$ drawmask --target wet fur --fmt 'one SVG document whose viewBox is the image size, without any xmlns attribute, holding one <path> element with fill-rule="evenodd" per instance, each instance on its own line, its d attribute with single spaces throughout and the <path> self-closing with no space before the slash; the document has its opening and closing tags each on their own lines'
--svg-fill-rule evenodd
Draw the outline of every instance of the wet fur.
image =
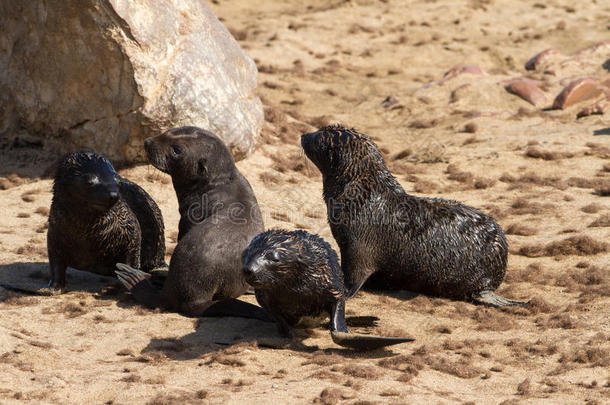
<svg viewBox="0 0 610 405">
<path fill-rule="evenodd" d="M 506 268 L 508 246 L 502 230 L 493 218 L 476 209 L 450 200 L 409 196 L 389 171 L 377 146 L 369 137 L 341 126 L 330 126 L 302 136 L 302 145 L 307 155 L 323 174 L 323 191 L 330 226 L 341 252 L 341 261 L 349 296 L 355 294 L 366 280 L 368 287 L 379 289 L 406 289 L 417 292 L 456 299 L 476 299 L 482 291 L 494 291 L 503 280 Z"/>
<path fill-rule="evenodd" d="M 316 317 L 327 314 L 330 318 L 331 337 L 336 344 L 358 350 L 371 350 L 392 345 L 413 341 L 411 338 L 353 334 L 349 332 L 345 319 L 345 309 L 346 291 L 343 280 L 343 274 L 339 265 L 337 254 L 327 242 L 319 236 L 303 231 L 270 230 L 255 237 L 242 255 L 244 265 L 243 270 L 247 280 L 255 289 L 257 301 L 278 324 L 278 328 L 281 334 L 288 337 L 292 335 L 292 330 L 303 317 Z"/>
<path fill-rule="evenodd" d="M 242 254 L 244 267 L 253 269 L 252 276 L 246 278 L 255 289 L 255 294 L 258 302 L 278 323 L 282 335 L 290 335 L 290 330 L 297 325 L 301 318 L 308 316 L 314 317 L 331 314 L 333 306 L 339 300 L 344 298 L 345 292 L 342 273 L 340 269 L 337 255 L 330 245 L 320 237 L 301 230 L 294 231 L 278 230 L 270 230 L 256 236 Z"/>
<path fill-rule="evenodd" d="M 119 176 L 107 159 L 94 152 L 77 152 L 66 155 L 58 166 L 53 188 L 53 196 L 49 217 L 49 225 L 47 237 L 48 253 L 51 270 L 51 279 L 50 288 L 62 290 L 65 288 L 65 274 L 67 266 L 107 276 L 114 276 L 114 267 L 116 262 L 124 262 L 147 271 L 164 265 L 165 246 L 163 221 L 160 210 L 150 196 L 139 186 Z M 113 204 L 107 207 L 106 193 L 110 191 L 119 191 L 119 199 Z M 98 183 L 91 185 L 85 181 L 92 178 L 97 178 Z"/>
</svg>

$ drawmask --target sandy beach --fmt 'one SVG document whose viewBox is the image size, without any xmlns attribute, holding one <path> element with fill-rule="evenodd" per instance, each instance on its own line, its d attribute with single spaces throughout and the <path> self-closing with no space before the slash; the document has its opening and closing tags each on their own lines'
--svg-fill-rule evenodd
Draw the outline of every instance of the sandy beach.
<svg viewBox="0 0 610 405">
<path fill-rule="evenodd" d="M 347 316 L 378 316 L 377 325 L 350 325 L 355 332 L 414 337 L 415 342 L 361 354 L 333 344 L 326 323 L 308 325 L 300 331 L 302 342 L 282 349 L 268 348 L 279 336 L 273 324 L 241 318 L 189 318 L 178 314 L 142 309 L 115 279 L 69 269 L 67 294 L 52 297 L 30 296 L 0 288 L 0 403 L 188 404 L 193 403 L 362 404 L 601 404 L 610 402 L 610 114 L 582 114 L 584 108 L 608 103 L 604 91 L 570 95 L 564 109 L 551 109 L 562 89 L 579 79 L 592 78 L 599 86 L 610 85 L 610 4 L 604 2 L 473 0 L 404 1 L 390 0 L 317 1 L 257 1 L 217 0 L 209 5 L 257 64 L 266 123 L 254 153 L 236 164 L 253 186 L 268 228 L 304 229 L 321 235 L 337 249 L 326 220 L 321 175 L 300 149 L 299 135 L 332 123 L 341 123 L 371 136 L 379 146 L 390 169 L 409 194 L 458 200 L 493 215 L 505 231 L 510 247 L 506 277 L 498 293 L 512 299 L 531 301 L 527 308 L 497 309 L 406 292 L 360 292 L 347 303 Z M 10 134 L 0 142 L 0 282 L 43 283 L 47 276 L 46 228 L 53 184 L 48 175 L 56 158 Z M 168 261 L 177 239 L 178 206 L 170 178 L 149 165 L 121 168 L 120 174 L 145 188 L 160 206 L 165 220 Z M 547 49 L 555 50 L 536 60 L 531 71 L 524 67 L 530 58 Z M 241 298 L 256 303 L 253 294 Z"/>
</svg>

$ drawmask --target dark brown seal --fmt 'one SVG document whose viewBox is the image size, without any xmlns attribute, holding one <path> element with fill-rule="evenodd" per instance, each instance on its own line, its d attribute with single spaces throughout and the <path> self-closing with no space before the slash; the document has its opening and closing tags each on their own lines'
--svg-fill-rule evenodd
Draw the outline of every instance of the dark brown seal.
<svg viewBox="0 0 610 405">
<path fill-rule="evenodd" d="M 12 286 L 25 291 L 43 294 L 58 294 L 66 289 L 66 268 L 70 267 L 107 276 L 114 276 L 115 263 L 124 262 L 147 271 L 167 266 L 164 261 L 165 253 L 164 227 L 162 215 L 154 200 L 140 187 L 117 174 L 109 160 L 94 152 L 75 152 L 65 156 L 58 165 L 53 186 L 53 197 L 50 210 L 47 240 L 51 279 L 48 287 L 36 290 Z"/>
<path fill-rule="evenodd" d="M 178 199 L 180 215 L 178 242 L 171 259 L 167 278 L 161 291 L 156 290 L 148 280 L 149 275 L 122 264 L 117 265 L 119 278 L 137 301 L 151 308 L 159 307 L 193 316 L 213 315 L 207 310 L 212 304 L 236 298 L 246 292 L 249 288 L 241 271 L 241 253 L 253 237 L 263 230 L 263 222 L 256 198 L 248 182 L 236 167 L 232 156 L 225 144 L 216 136 L 211 133 L 195 127 L 180 127 L 146 140 L 145 146 L 149 161 L 158 169 L 171 175 L 174 188 Z M 260 307 L 234 300 L 231 304 L 245 309 L 243 316 L 268 318 Z M 239 312 L 220 315 L 243 315 Z"/>
<path fill-rule="evenodd" d="M 244 274 L 248 283 L 254 287 L 257 300 L 278 324 L 279 331 L 284 336 L 291 336 L 291 329 L 295 327 L 304 316 L 316 317 L 327 313 L 330 317 L 330 328 L 333 341 L 342 346 L 368 350 L 414 340 L 410 338 L 393 338 L 349 333 L 345 319 L 345 308 L 346 292 L 341 271 L 336 253 L 326 241 L 317 235 L 302 231 L 270 230 L 256 236 L 242 254 Z"/>
<path fill-rule="evenodd" d="M 327 126 L 316 132 L 302 135 L 301 142 L 306 154 L 323 174 L 323 195 L 327 205 L 328 220 L 333 234 L 340 248 L 342 265 L 349 297 L 355 294 L 368 279 L 367 286 L 383 289 L 402 289 L 456 299 L 471 299 L 477 302 L 495 306 L 516 305 L 525 304 L 497 296 L 493 293 L 503 281 L 507 262 L 507 243 L 500 227 L 493 218 L 478 210 L 455 201 L 440 199 L 415 197 L 407 194 L 389 171 L 376 144 L 367 136 L 340 126 Z"/>
</svg>

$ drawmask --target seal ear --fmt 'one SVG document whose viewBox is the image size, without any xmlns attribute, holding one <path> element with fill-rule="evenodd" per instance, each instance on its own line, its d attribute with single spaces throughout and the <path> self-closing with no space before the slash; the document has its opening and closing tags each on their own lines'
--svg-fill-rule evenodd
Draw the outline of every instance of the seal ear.
<svg viewBox="0 0 610 405">
<path fill-rule="evenodd" d="M 205 176 L 207 173 L 207 169 L 203 160 L 201 160 L 198 162 L 197 169 L 197 174 L 200 176 Z"/>
</svg>

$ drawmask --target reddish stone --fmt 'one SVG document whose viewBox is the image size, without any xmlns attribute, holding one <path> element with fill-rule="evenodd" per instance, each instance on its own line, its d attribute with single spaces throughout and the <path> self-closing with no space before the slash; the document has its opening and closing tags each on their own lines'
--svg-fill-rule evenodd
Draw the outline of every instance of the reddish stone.
<svg viewBox="0 0 610 405">
<path fill-rule="evenodd" d="M 476 65 L 468 64 L 470 65 L 457 65 L 453 67 L 444 74 L 442 80 L 438 83 L 441 84 L 448 80 L 458 76 L 465 73 L 475 75 L 484 75 L 487 73 L 480 66 Z"/>
<path fill-rule="evenodd" d="M 539 88 L 541 82 L 525 78 L 520 79 L 512 80 L 505 86 L 507 91 L 520 97 L 526 101 L 537 107 L 545 103 L 547 99 L 545 95 Z"/>
<path fill-rule="evenodd" d="M 553 105 L 553 109 L 564 109 L 576 103 L 596 97 L 602 93 L 603 87 L 593 79 L 589 78 L 582 78 L 574 81 L 564 88 L 555 99 Z"/>
<path fill-rule="evenodd" d="M 610 98 L 610 78 L 602 82 L 601 81 L 600 87 L 601 85 L 601 90 L 604 91 L 607 97 Z"/>
<path fill-rule="evenodd" d="M 598 42 L 593 45 L 583 49 L 579 51 L 574 55 L 577 56 L 581 56 L 585 54 L 590 54 L 595 53 L 601 50 L 605 50 L 605 48 L 610 48 L 610 40 L 606 40 L 604 41 Z"/>
<path fill-rule="evenodd" d="M 597 114 L 603 114 L 610 109 L 610 102 L 604 101 L 600 101 L 583 109 L 577 114 L 577 118 L 579 118 Z"/>
<path fill-rule="evenodd" d="M 543 51 L 535 55 L 526 62 L 525 67 L 526 70 L 535 70 L 538 65 L 539 65 L 546 59 L 550 56 L 559 53 L 558 49 L 551 48 Z"/>
</svg>

